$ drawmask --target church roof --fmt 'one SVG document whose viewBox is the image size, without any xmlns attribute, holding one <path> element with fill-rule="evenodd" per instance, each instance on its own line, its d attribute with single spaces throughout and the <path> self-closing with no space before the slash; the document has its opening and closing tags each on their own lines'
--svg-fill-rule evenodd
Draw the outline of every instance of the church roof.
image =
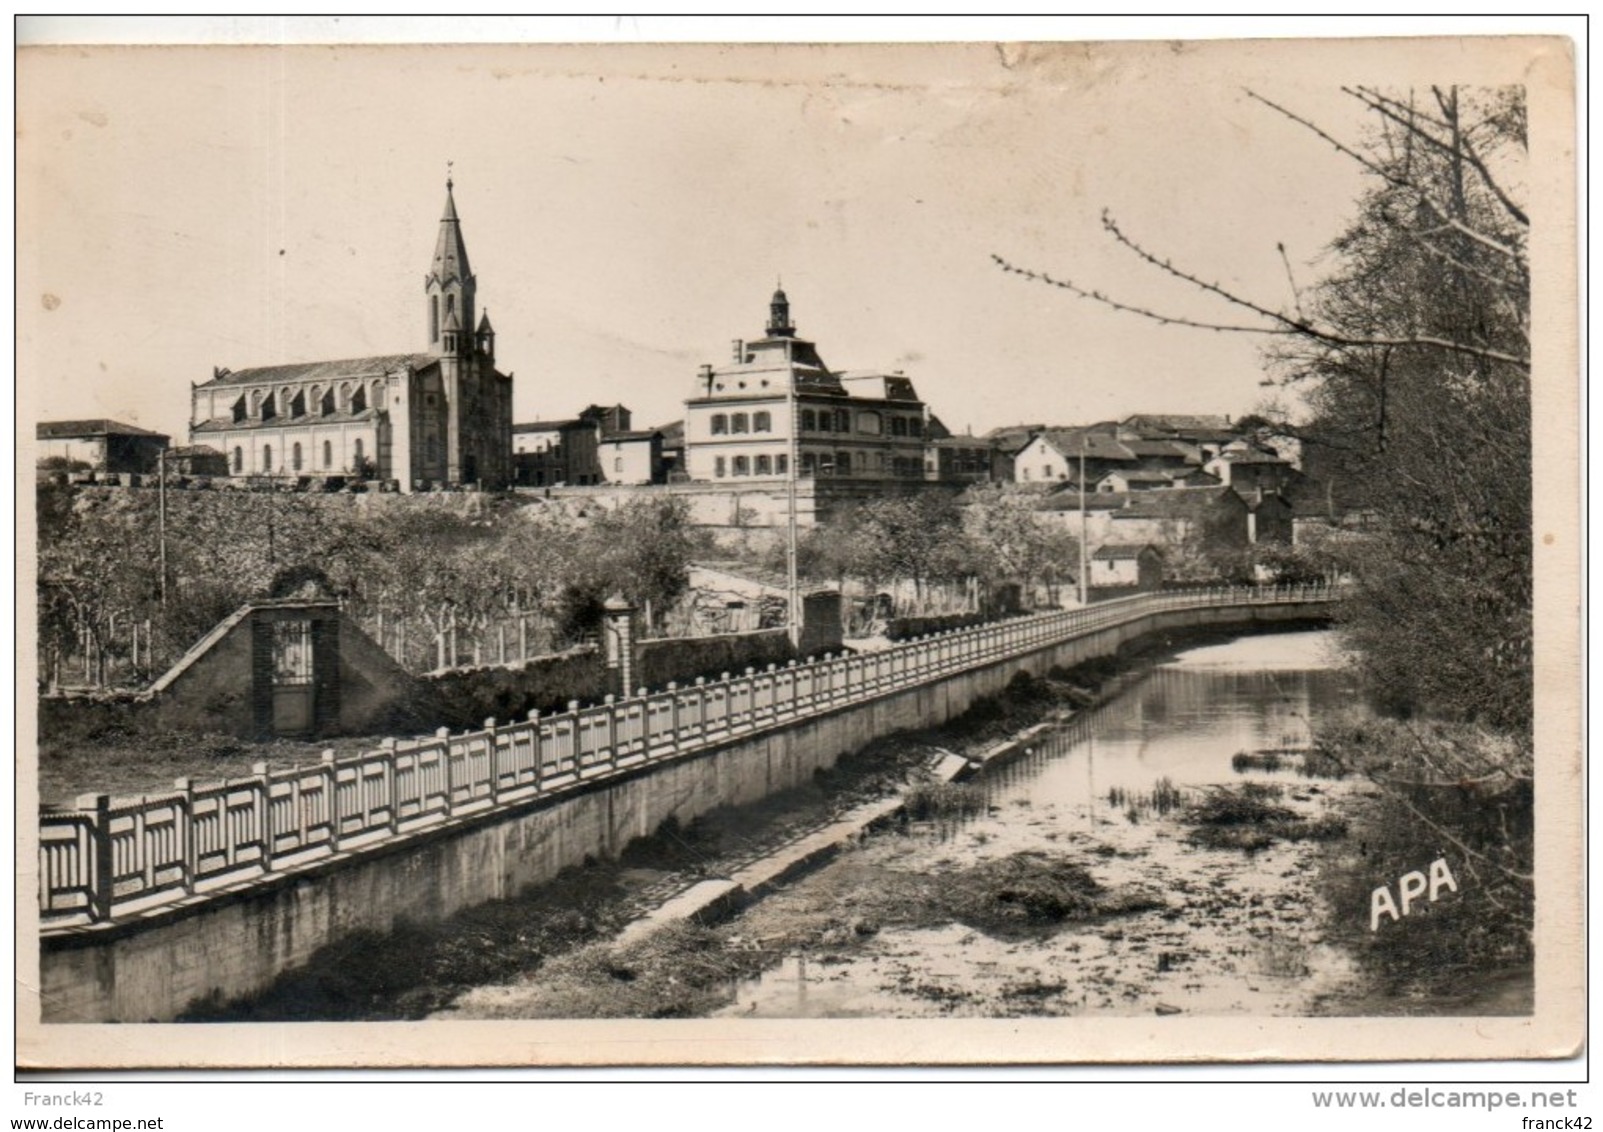
<svg viewBox="0 0 1603 1132">
<path fill-rule="evenodd" d="M 425 353 L 382 355 L 336 360 L 295 363 L 251 368 L 235 371 L 220 371 L 214 379 L 200 386 L 236 385 L 338 380 L 347 378 L 381 376 L 406 367 L 419 371 L 439 362 L 436 355 Z"/>
<path fill-rule="evenodd" d="M 257 429 L 280 429 L 367 421 L 378 418 L 378 410 L 367 408 L 357 411 L 348 411 L 325 414 L 308 414 L 297 417 L 285 415 L 266 419 L 252 418 L 237 422 L 230 417 L 214 418 L 193 425 L 190 430 L 192 434 L 216 432 L 233 432 Z"/>
</svg>

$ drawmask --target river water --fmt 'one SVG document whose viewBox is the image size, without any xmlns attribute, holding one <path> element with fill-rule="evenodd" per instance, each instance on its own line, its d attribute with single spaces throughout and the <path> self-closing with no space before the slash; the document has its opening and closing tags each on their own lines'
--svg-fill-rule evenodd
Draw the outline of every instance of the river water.
<svg viewBox="0 0 1603 1132">
<path fill-rule="evenodd" d="M 1149 813 L 1132 821 L 1110 791 L 1149 794 L 1160 778 L 1188 791 L 1243 781 L 1231 764 L 1237 752 L 1306 748 L 1312 725 L 1358 701 L 1328 630 L 1259 635 L 1190 648 L 1134 677 L 1106 703 L 1037 738 L 1030 751 L 980 774 L 986 812 L 958 822 L 915 826 L 904 834 L 879 834 L 826 868 L 748 911 L 753 933 L 808 909 L 872 907 L 871 888 L 886 870 L 931 875 L 1024 851 L 1045 852 L 1082 863 L 1101 884 L 1156 894 L 1161 908 L 1064 928 L 1041 938 L 998 939 L 956 923 L 877 930 L 863 946 L 842 951 L 790 953 L 760 978 L 736 985 L 729 1015 L 784 1017 L 1213 1014 L 1300 1015 L 1314 1013 L 1355 978 L 1349 957 L 1323 940 L 1323 910 L 1311 884 L 1317 850 L 1311 843 L 1279 844 L 1255 854 L 1194 847 L 1178 823 Z M 1313 815 L 1325 813 L 1351 785 L 1306 781 L 1289 769 L 1248 775 L 1279 782 L 1288 800 Z"/>
</svg>

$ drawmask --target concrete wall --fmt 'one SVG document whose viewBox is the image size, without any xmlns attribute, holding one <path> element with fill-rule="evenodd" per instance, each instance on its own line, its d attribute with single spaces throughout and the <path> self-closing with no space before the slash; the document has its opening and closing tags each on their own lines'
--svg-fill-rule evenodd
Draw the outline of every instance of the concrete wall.
<svg viewBox="0 0 1603 1132">
<path fill-rule="evenodd" d="M 614 856 L 632 839 L 652 834 L 670 816 L 683 824 L 720 806 L 745 804 L 808 781 L 813 773 L 884 734 L 940 724 L 1002 690 L 1019 670 L 1041 675 L 1052 667 L 1114 654 L 1123 645 L 1151 631 L 1304 619 L 1307 609 L 1265 606 L 1169 611 L 808 720 L 739 738 L 726 744 L 593 783 L 591 788 L 485 815 L 476 821 L 393 841 L 380 851 L 329 858 L 303 872 L 273 878 L 253 888 L 153 912 L 140 922 L 73 929 L 42 938 L 41 993 L 45 1022 L 171 1020 L 199 999 L 237 997 L 264 988 L 282 971 L 305 962 L 315 950 L 357 929 L 388 931 L 400 920 L 435 921 L 482 902 L 510 896 L 594 855 Z"/>
</svg>

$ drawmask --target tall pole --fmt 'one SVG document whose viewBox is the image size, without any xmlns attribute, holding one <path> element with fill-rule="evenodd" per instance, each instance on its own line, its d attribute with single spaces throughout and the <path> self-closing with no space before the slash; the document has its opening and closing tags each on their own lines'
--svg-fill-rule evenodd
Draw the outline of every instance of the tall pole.
<svg viewBox="0 0 1603 1132">
<path fill-rule="evenodd" d="M 159 600 L 164 609 L 167 604 L 168 573 L 167 560 L 166 517 L 166 492 L 167 452 L 165 448 L 158 453 L 158 547 L 159 569 Z"/>
<path fill-rule="evenodd" d="M 787 530 L 788 632 L 792 649 L 799 649 L 801 639 L 802 619 L 798 564 L 798 528 L 797 505 L 799 466 L 799 418 L 794 369 L 787 365 L 788 377 L 787 400 L 788 419 Z"/>
<path fill-rule="evenodd" d="M 1080 521 L 1079 556 L 1079 603 L 1083 607 L 1087 604 L 1089 589 L 1087 539 L 1086 482 L 1086 434 L 1082 431 L 1080 438 L 1079 469 L 1079 499 Z"/>
</svg>

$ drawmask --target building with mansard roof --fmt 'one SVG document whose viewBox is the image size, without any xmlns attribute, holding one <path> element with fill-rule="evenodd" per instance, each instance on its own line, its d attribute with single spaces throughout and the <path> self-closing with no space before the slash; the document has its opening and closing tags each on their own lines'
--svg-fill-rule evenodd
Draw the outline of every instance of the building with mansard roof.
<svg viewBox="0 0 1603 1132">
<path fill-rule="evenodd" d="M 211 380 L 193 387 L 190 441 L 223 451 L 232 477 L 346 476 L 396 482 L 402 492 L 432 485 L 506 487 L 512 480 L 512 376 L 496 369 L 495 336 L 487 312 L 478 312 L 476 286 L 454 200 L 453 182 L 448 179 L 445 205 L 424 287 L 428 333 L 426 349 L 414 352 L 235 369 L 217 368 Z"/>
<path fill-rule="evenodd" d="M 690 480 L 738 484 L 756 481 L 785 482 L 794 458 L 801 479 L 921 483 L 925 473 L 925 440 L 930 434 L 930 416 L 909 378 L 900 373 L 833 371 L 824 363 L 814 343 L 797 335 L 785 291 L 777 290 L 772 296 L 766 333 L 756 341 L 735 340 L 730 361 L 720 366 L 703 365 L 685 405 L 683 471 Z"/>
</svg>

